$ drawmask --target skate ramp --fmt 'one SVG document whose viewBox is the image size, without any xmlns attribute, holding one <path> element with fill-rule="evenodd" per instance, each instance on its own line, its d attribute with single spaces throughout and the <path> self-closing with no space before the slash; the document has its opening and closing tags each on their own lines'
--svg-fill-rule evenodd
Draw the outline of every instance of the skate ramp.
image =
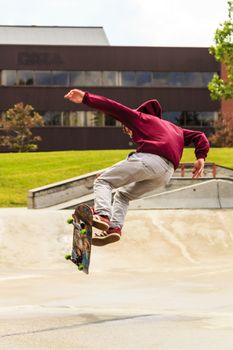
<svg viewBox="0 0 233 350">
<path fill-rule="evenodd" d="M 172 209 L 181 209 L 185 208 L 192 209 L 231 208 L 233 208 L 233 180 L 225 180 L 215 179 L 199 183 L 194 183 L 194 184 L 177 189 L 156 194 L 151 194 L 140 199 L 131 202 L 130 207 L 132 209 L 159 209 L 163 208 Z"/>
<path fill-rule="evenodd" d="M 115 244 L 104 247 L 93 247 L 90 273 L 98 271 L 102 273 L 112 271 L 130 270 L 139 271 L 150 271 L 157 270 L 166 265 L 171 269 L 177 265 L 186 267 L 204 264 L 208 261 L 215 264 L 218 259 L 225 262 L 228 258 L 231 265 L 232 263 L 230 258 L 233 254 L 233 209 L 218 210 L 129 210 L 124 230 L 124 234 L 121 241 Z M 72 226 L 66 223 L 67 218 L 71 215 L 72 211 L 13 209 L 1 209 L 0 214 L 0 235 L 1 243 L 0 266 L 3 267 L 56 269 L 63 268 L 72 270 L 75 266 L 64 260 L 64 254 L 70 251 L 72 239 Z"/>
<path fill-rule="evenodd" d="M 89 276 L 77 271 L 75 265 L 64 259 L 64 254 L 70 250 L 72 238 L 72 226 L 66 225 L 66 219 L 70 216 L 71 211 L 13 209 L 0 209 L 0 332 L 1 350 L 29 350 L 66 349 L 97 350 L 107 349 L 116 350 L 139 350 L 143 347 L 149 350 L 195 350 L 218 349 L 231 350 L 233 345 L 233 266 L 232 262 L 233 248 L 233 210 L 145 210 L 129 211 L 125 227 L 125 233 L 120 242 L 104 247 L 93 247 Z"/>
</svg>

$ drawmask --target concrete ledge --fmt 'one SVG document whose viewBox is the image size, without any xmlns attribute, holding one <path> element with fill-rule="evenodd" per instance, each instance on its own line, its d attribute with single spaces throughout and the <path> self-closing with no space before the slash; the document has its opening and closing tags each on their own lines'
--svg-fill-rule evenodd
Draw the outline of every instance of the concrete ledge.
<svg viewBox="0 0 233 350">
<path fill-rule="evenodd" d="M 214 179 L 211 180 L 166 192 L 163 192 L 159 194 L 154 194 L 150 196 L 136 200 L 131 202 L 130 209 L 164 209 L 162 208 L 171 209 L 175 208 L 180 209 L 194 209 L 201 208 L 199 209 L 214 208 L 233 208 L 233 180 L 224 180 Z"/>
<path fill-rule="evenodd" d="M 28 209 L 33 209 L 47 208 L 60 210 L 65 209 L 71 209 L 82 203 L 89 204 L 87 205 L 93 206 L 94 202 L 94 196 L 93 189 L 87 194 L 80 196 L 76 196 L 72 199 L 70 199 L 57 203 L 52 204 L 52 201 L 56 201 L 59 199 L 67 197 L 68 199 L 68 195 L 72 195 L 71 191 L 67 191 L 65 186 L 64 191 L 60 192 L 60 197 L 57 198 L 55 194 L 49 198 L 47 196 L 50 193 L 45 193 L 40 197 L 38 196 L 37 189 L 35 189 L 34 203 L 35 207 Z M 178 189 L 191 185 L 193 182 L 192 178 L 185 177 L 187 178 L 172 178 L 169 184 L 164 188 L 159 188 L 151 192 L 150 191 L 150 195 L 158 194 L 162 192 L 170 192 L 171 190 Z M 208 181 L 210 178 L 205 178 L 201 179 L 194 180 L 198 182 L 198 183 Z M 49 199 L 50 205 L 48 206 L 43 202 L 48 200 Z M 117 190 L 113 190 L 113 196 L 116 191 Z M 82 186 L 78 184 L 78 183 L 74 186 Z M 92 186 L 96 176 L 93 179 Z M 38 205 L 45 205 L 43 206 L 38 207 Z M 83 193 L 85 192 L 83 189 Z M 46 185 L 45 188 L 46 191 Z"/>
<path fill-rule="evenodd" d="M 103 170 L 98 171 L 89 173 L 73 178 L 63 181 L 55 183 L 45 186 L 33 189 L 28 192 L 28 209 L 35 209 L 46 208 L 52 206 L 90 194 L 93 190 L 93 183 L 95 179 Z"/>
</svg>

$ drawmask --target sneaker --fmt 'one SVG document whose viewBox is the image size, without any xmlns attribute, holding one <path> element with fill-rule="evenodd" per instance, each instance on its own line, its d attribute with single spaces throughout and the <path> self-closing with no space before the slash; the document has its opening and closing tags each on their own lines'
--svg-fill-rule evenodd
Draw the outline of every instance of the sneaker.
<svg viewBox="0 0 233 350">
<path fill-rule="evenodd" d="M 92 244 L 96 246 L 103 246 L 112 243 L 116 242 L 119 240 L 120 240 L 122 232 L 121 233 L 121 228 L 117 228 L 117 227 L 115 228 L 110 228 L 106 231 L 99 232 L 95 232 L 92 239 Z"/>
<path fill-rule="evenodd" d="M 107 216 L 103 216 L 96 214 L 94 214 L 93 217 L 93 226 L 100 230 L 106 231 L 110 228 L 109 227 L 110 222 L 108 217 Z"/>
</svg>

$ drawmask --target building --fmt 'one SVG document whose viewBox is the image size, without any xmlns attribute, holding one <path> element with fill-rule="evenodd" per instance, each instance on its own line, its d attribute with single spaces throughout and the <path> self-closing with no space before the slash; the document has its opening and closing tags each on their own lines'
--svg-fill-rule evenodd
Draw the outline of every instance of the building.
<svg viewBox="0 0 233 350">
<path fill-rule="evenodd" d="M 128 148 L 134 147 L 128 137 L 122 133 L 120 124 L 110 117 L 94 111 L 83 105 L 77 105 L 65 100 L 63 96 L 72 88 L 76 87 L 111 98 L 130 107 L 135 108 L 147 99 L 155 98 L 159 100 L 163 109 L 163 118 L 171 121 L 183 127 L 205 131 L 207 135 L 213 132 L 213 122 L 217 118 L 221 103 L 211 101 L 207 85 L 211 79 L 214 72 L 220 72 L 220 66 L 209 53 L 207 48 L 151 47 L 128 47 L 110 46 L 102 27 L 22 27 L 0 26 L 0 108 L 1 114 L 18 102 L 30 103 L 44 117 L 45 127 L 36 129 L 36 134 L 42 136 L 42 141 L 39 145 L 39 150 L 103 149 Z"/>
</svg>

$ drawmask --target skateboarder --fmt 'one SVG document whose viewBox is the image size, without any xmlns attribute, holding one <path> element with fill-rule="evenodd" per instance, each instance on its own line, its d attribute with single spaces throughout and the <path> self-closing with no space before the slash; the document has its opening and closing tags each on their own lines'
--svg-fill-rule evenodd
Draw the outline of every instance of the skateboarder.
<svg viewBox="0 0 233 350">
<path fill-rule="evenodd" d="M 136 109 L 132 109 L 128 107 L 110 99 L 77 89 L 74 89 L 65 95 L 65 98 L 75 103 L 83 103 L 95 109 L 103 112 L 111 116 L 122 123 L 126 132 L 132 139 L 137 146 L 137 150 L 129 155 L 127 159 L 120 162 L 109 168 L 96 179 L 94 183 L 94 187 L 95 201 L 94 206 L 95 220 L 104 221 L 106 224 L 106 230 L 97 235 L 93 239 L 93 244 L 103 245 L 117 241 L 121 238 L 123 223 L 127 212 L 129 201 L 136 199 L 149 192 L 159 187 L 167 184 L 178 166 L 183 152 L 184 147 L 193 143 L 195 147 L 196 162 L 194 162 L 193 175 L 194 179 L 202 176 L 203 172 L 205 159 L 209 150 L 209 143 L 203 132 L 184 129 L 168 121 L 161 119 L 162 115 L 162 110 L 158 100 L 150 100 L 145 102 Z M 114 199 L 112 206 L 112 189 L 117 189 Z"/>
</svg>

